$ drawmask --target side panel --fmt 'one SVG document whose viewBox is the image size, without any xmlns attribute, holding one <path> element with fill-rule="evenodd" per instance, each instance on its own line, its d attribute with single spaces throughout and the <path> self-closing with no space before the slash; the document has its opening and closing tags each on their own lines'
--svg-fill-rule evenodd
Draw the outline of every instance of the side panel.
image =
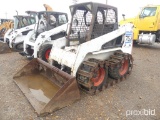
<svg viewBox="0 0 160 120">
<path fill-rule="evenodd" d="M 156 17 L 154 16 L 150 16 L 152 17 L 139 18 L 138 21 L 137 28 L 138 26 L 139 30 L 144 31 L 155 31 L 155 23 Z"/>
<path fill-rule="evenodd" d="M 51 60 L 55 60 L 62 65 L 64 64 L 72 69 L 72 75 L 75 76 L 79 66 L 83 61 L 85 59 L 86 55 L 92 53 L 100 51 L 102 52 L 102 48 L 101 50 L 102 45 L 112 40 L 113 40 L 119 36 L 124 35 L 126 31 L 130 31 L 132 29 L 131 26 L 127 26 L 127 25 L 125 26 L 121 26 L 119 29 L 109 33 L 96 38 L 90 41 L 84 43 L 78 46 L 77 45 L 77 49 L 74 53 L 72 52 L 53 47 L 51 52 L 50 57 Z M 72 64 L 70 60 L 68 60 L 68 57 L 70 57 L 70 59 L 75 59 L 72 62 Z M 116 51 L 114 47 L 112 51 Z M 130 49 L 132 49 L 132 46 L 130 46 Z M 105 51 L 103 52 L 107 52 L 109 51 Z"/>
<path fill-rule="evenodd" d="M 126 31 L 125 35 L 124 36 L 124 42 L 122 47 L 122 51 L 125 53 L 132 54 L 133 40 L 133 31 Z"/>
</svg>

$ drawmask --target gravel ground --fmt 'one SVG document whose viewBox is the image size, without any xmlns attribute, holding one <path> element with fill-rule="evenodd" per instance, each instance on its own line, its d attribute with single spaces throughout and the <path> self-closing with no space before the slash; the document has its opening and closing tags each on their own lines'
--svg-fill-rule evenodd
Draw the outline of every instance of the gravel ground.
<svg viewBox="0 0 160 120">
<path fill-rule="evenodd" d="M 30 61 L 21 56 L 17 53 L 0 54 L 0 92 L 0 120 L 56 120 L 54 119 L 61 120 L 91 120 L 95 119 L 100 120 L 160 120 L 160 81 L 159 83 L 160 77 L 159 71 L 160 65 L 158 62 L 160 61 L 160 55 L 159 53 L 160 49 L 160 45 L 150 46 L 140 46 L 136 46 L 133 48 L 134 66 L 132 73 L 127 80 L 121 82 L 105 90 L 94 96 L 87 95 L 81 91 L 81 99 L 73 104 L 60 110 L 53 113 L 45 117 L 38 117 L 33 108 L 13 81 L 13 75 L 25 65 Z M 133 115 L 130 114 L 133 110 L 138 111 L 142 111 L 145 110 L 152 110 L 152 114 L 155 110 L 155 115 L 136 115 L 136 113 Z"/>
</svg>

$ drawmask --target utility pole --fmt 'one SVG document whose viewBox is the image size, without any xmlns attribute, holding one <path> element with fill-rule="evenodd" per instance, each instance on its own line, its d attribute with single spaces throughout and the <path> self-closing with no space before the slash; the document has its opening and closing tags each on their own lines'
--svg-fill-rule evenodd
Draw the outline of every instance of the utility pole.
<svg viewBox="0 0 160 120">
<path fill-rule="evenodd" d="M 18 15 L 18 11 L 16 10 L 17 15 Z"/>
<path fill-rule="evenodd" d="M 106 4 L 108 4 L 108 0 L 106 0 Z"/>
</svg>

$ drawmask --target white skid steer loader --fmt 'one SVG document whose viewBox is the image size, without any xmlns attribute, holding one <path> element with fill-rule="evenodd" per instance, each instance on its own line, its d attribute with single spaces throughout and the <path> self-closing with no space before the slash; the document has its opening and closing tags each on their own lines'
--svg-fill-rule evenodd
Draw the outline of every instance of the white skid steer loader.
<svg viewBox="0 0 160 120">
<path fill-rule="evenodd" d="M 14 28 L 7 31 L 4 37 L 4 43 L 7 43 L 9 47 L 10 48 L 16 51 L 22 51 L 23 49 L 23 43 L 24 39 L 29 32 L 29 31 L 33 30 L 35 25 L 36 21 L 34 17 L 35 16 L 27 15 L 18 15 L 14 16 Z"/>
<path fill-rule="evenodd" d="M 18 15 L 18 11 L 16 16 L 14 16 L 14 27 L 13 29 L 9 29 L 6 33 L 4 37 L 3 43 L 7 43 L 2 45 L 0 45 L 0 54 L 2 53 L 6 53 L 14 51 L 23 51 L 23 43 L 24 39 L 28 33 L 34 29 L 36 22 L 35 17 L 37 12 L 33 11 L 26 11 L 27 15 L 27 16 L 22 15 Z M 45 4 L 42 6 L 44 6 L 47 11 L 53 10 L 52 9 L 49 5 Z"/>
<path fill-rule="evenodd" d="M 133 65 L 132 51 L 133 39 L 133 24 L 128 24 L 124 25 L 118 28 L 117 12 L 117 8 L 108 5 L 90 2 L 70 6 L 71 13 L 72 17 L 71 22 L 67 36 L 64 38 L 60 38 L 54 41 L 50 55 L 48 63 L 38 58 L 33 60 L 27 65 L 23 68 L 14 76 L 14 80 L 19 87 L 35 109 L 40 116 L 46 113 L 50 113 L 68 105 L 80 98 L 79 88 L 93 95 L 98 91 L 101 91 L 109 85 L 110 85 L 121 80 L 131 73 Z M 49 101 L 42 99 L 47 97 Z"/>
<path fill-rule="evenodd" d="M 45 11 L 41 11 L 43 12 L 38 12 L 36 16 L 36 21 L 38 21 L 36 25 L 34 30 L 29 32 L 24 41 L 23 50 L 24 51 L 19 53 L 24 56 L 25 56 L 29 59 L 37 58 L 38 57 L 46 61 L 48 60 L 50 51 L 52 47 L 52 42 L 57 39 L 65 36 L 66 35 L 66 31 L 67 27 L 68 18 L 66 13 L 59 12 Z"/>
</svg>

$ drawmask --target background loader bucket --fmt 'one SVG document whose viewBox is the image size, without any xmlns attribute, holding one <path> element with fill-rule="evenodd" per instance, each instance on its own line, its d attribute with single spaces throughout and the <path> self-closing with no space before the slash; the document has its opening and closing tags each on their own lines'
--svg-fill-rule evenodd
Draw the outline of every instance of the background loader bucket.
<svg viewBox="0 0 160 120">
<path fill-rule="evenodd" d="M 12 51 L 6 43 L 4 43 L 0 42 L 0 54 L 8 53 L 12 52 Z"/>
<path fill-rule="evenodd" d="M 34 59 L 29 63 L 17 73 L 15 74 L 13 78 L 15 83 L 16 83 L 27 98 L 38 114 L 39 115 L 45 115 L 48 113 L 50 113 L 68 105 L 79 99 L 80 99 L 80 94 L 76 79 L 76 78 L 72 76 L 45 62 L 40 59 Z"/>
</svg>

